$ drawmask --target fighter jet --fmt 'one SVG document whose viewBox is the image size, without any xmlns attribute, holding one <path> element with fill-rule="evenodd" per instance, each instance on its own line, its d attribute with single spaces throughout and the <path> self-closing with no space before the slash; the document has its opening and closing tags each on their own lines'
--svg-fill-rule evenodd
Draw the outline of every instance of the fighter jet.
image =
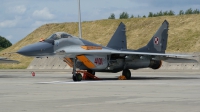
<svg viewBox="0 0 200 112">
<path fill-rule="evenodd" d="M 170 54 L 164 53 L 167 47 L 168 31 L 169 23 L 165 20 L 160 27 L 147 44 L 147 45 L 143 47 L 136 50 L 127 49 L 126 32 L 125 24 L 121 22 L 116 30 L 114 34 L 106 46 L 99 45 L 88 41 L 81 38 L 76 37 L 64 32 L 58 32 L 53 34 L 46 39 L 41 41 L 24 47 L 16 52 L 20 54 L 26 56 L 42 57 L 53 56 L 57 56 L 61 59 L 65 61 L 69 66 L 73 67 L 72 75 L 73 81 L 82 81 L 82 75 L 75 70 L 78 68 L 81 70 L 85 70 L 93 75 L 97 72 L 110 72 L 114 73 L 122 71 L 122 75 L 126 77 L 126 79 L 131 79 L 131 73 L 129 69 L 135 70 L 141 68 L 147 68 L 158 69 L 162 66 L 162 61 L 181 62 L 196 62 L 196 60 L 186 58 L 191 56 L 190 55 L 176 54 Z M 179 58 L 180 56 L 185 58 Z"/>
</svg>

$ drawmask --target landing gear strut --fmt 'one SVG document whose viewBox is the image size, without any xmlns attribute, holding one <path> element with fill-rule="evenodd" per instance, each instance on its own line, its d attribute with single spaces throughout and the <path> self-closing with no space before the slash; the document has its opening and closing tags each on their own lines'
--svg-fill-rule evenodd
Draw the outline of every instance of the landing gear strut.
<svg viewBox="0 0 200 112">
<path fill-rule="evenodd" d="M 81 81 L 82 79 L 82 75 L 80 73 L 76 73 L 76 66 L 77 58 L 74 58 L 73 63 L 74 61 L 73 68 L 72 75 L 73 73 L 72 77 L 73 81 Z"/>
<path fill-rule="evenodd" d="M 126 77 L 127 80 L 131 79 L 131 73 L 129 69 L 124 69 L 122 73 L 122 75 Z"/>
</svg>

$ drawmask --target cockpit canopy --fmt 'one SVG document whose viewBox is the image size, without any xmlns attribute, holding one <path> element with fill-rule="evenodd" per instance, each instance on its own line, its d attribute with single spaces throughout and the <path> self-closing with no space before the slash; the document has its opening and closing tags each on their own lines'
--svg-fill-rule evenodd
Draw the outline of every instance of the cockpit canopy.
<svg viewBox="0 0 200 112">
<path fill-rule="evenodd" d="M 57 40 L 61 38 L 66 38 L 73 37 L 71 35 L 64 32 L 57 32 L 51 35 L 51 36 L 46 39 L 47 40 Z"/>
</svg>

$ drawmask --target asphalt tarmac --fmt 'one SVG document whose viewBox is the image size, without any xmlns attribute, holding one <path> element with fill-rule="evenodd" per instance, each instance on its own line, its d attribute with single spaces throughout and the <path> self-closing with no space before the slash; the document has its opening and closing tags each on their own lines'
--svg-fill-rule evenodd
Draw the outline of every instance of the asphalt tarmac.
<svg viewBox="0 0 200 112">
<path fill-rule="evenodd" d="M 123 112 L 192 112 L 200 112 L 200 71 L 164 71 L 152 72 L 146 71 L 132 72 L 132 76 L 131 80 L 117 80 L 117 77 L 122 73 L 95 73 L 101 80 L 95 81 L 89 81 L 73 82 L 71 78 L 71 71 L 44 71 L 40 70 L 35 72 L 35 77 L 32 77 L 30 70 L 7 70 L 5 71 L 0 71 L 0 112 Z"/>
</svg>

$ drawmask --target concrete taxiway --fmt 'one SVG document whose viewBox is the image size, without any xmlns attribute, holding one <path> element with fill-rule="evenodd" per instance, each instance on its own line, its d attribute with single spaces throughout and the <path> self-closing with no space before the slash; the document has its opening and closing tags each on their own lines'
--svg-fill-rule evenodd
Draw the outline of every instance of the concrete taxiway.
<svg viewBox="0 0 200 112">
<path fill-rule="evenodd" d="M 97 73 L 97 76 L 103 80 L 96 81 L 91 81 L 73 82 L 71 78 L 71 71 L 61 71 L 57 70 L 49 71 L 41 71 L 43 70 L 36 71 L 36 76 L 33 78 L 29 70 L 0 70 L 0 112 L 22 112 L 20 111 L 29 112 L 98 112 L 112 112 L 110 111 L 119 112 L 123 111 L 126 112 L 195 112 L 200 112 L 200 71 L 159 71 L 155 72 L 149 71 L 142 71 L 132 72 L 132 80 L 117 80 L 117 77 L 122 73 Z"/>
</svg>

